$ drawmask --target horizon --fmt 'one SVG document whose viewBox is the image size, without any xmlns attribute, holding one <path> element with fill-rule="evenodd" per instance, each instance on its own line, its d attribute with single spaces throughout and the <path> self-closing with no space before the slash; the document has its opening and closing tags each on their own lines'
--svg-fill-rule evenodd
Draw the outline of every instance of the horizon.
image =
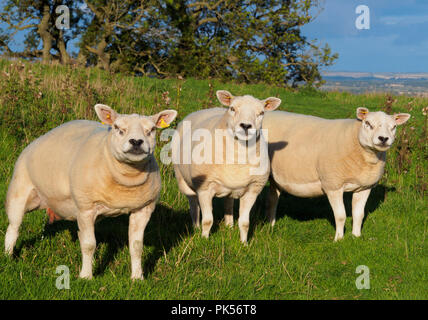
<svg viewBox="0 0 428 320">
<path fill-rule="evenodd" d="M 428 77 L 428 72 L 379 72 L 363 71 L 359 71 L 341 70 L 322 70 L 321 72 L 323 75 L 331 73 L 358 74 L 363 74 L 382 75 L 423 75 Z"/>
<path fill-rule="evenodd" d="M 324 70 L 321 72 L 341 73 L 339 72 L 348 73 L 364 73 L 383 74 L 389 73 L 394 74 L 428 74 L 428 70 L 427 72 L 389 72 L 388 71 L 384 72 L 379 72 L 373 71 L 375 72 L 369 71 L 361 71 L 343 70 Z"/>
</svg>

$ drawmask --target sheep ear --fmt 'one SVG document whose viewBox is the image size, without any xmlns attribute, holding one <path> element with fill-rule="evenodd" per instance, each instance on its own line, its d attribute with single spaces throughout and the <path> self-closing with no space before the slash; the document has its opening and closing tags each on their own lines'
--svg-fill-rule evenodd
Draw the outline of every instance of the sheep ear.
<svg viewBox="0 0 428 320">
<path fill-rule="evenodd" d="M 119 114 L 115 112 L 112 108 L 106 105 L 102 104 L 96 104 L 94 108 L 98 117 L 103 123 L 107 124 L 112 125 L 113 123 L 117 118 Z"/>
<path fill-rule="evenodd" d="M 264 110 L 267 111 L 272 111 L 276 109 L 280 104 L 281 103 L 281 99 L 274 97 L 270 97 L 268 98 L 263 100 L 265 107 L 264 105 Z"/>
<path fill-rule="evenodd" d="M 169 126 L 177 116 L 177 111 L 173 110 L 164 110 L 156 114 L 151 116 L 151 117 L 157 128 L 165 128 Z"/>
<path fill-rule="evenodd" d="M 234 98 L 232 94 L 229 92 L 225 90 L 218 90 L 216 93 L 217 97 L 220 102 L 221 103 L 226 106 L 230 106 L 232 99 Z"/>
<path fill-rule="evenodd" d="M 396 123 L 398 125 L 404 124 L 406 122 L 410 119 L 411 115 L 407 113 L 401 113 L 399 114 L 394 114 L 394 116 L 393 116 Z"/>
<path fill-rule="evenodd" d="M 358 107 L 360 108 L 357 108 L 356 114 L 358 119 L 360 120 L 364 120 L 369 112 L 369 110 L 368 109 L 363 107 Z"/>
</svg>

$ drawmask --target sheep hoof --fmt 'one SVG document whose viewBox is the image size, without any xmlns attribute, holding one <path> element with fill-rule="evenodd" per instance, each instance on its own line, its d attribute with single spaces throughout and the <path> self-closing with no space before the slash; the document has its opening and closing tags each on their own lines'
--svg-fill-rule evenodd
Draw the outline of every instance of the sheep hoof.
<svg viewBox="0 0 428 320">
<path fill-rule="evenodd" d="M 337 242 L 343 239 L 343 235 L 336 235 L 334 239 L 334 242 Z"/>
<path fill-rule="evenodd" d="M 91 280 L 92 278 L 92 274 L 85 273 L 81 272 L 79 275 L 79 278 L 87 280 Z"/>
<path fill-rule="evenodd" d="M 144 280 L 144 276 L 142 275 L 138 276 L 131 276 L 131 280 L 134 281 L 140 281 Z"/>
<path fill-rule="evenodd" d="M 361 234 L 359 231 L 358 233 L 356 232 L 351 233 L 354 234 L 352 235 L 358 238 L 362 235 Z"/>
<path fill-rule="evenodd" d="M 231 228 L 232 228 L 234 224 L 233 220 L 231 221 L 225 220 L 225 226 Z"/>
</svg>

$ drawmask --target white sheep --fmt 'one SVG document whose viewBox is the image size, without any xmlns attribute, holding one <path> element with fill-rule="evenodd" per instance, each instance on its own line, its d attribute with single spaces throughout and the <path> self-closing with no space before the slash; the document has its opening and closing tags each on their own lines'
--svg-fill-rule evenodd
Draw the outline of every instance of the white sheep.
<svg viewBox="0 0 428 320">
<path fill-rule="evenodd" d="M 216 93 L 220 102 L 229 108 L 213 108 L 199 111 L 189 114 L 177 127 L 177 133 L 173 138 L 172 153 L 184 157 L 174 162 L 174 169 L 180 191 L 188 197 L 191 215 L 194 226 L 199 227 L 199 212 L 202 211 L 202 236 L 207 238 L 213 223 L 212 204 L 213 197 L 227 197 L 225 203 L 225 223 L 229 226 L 233 226 L 233 199 L 240 199 L 239 218 L 240 240 L 246 244 L 249 225 L 249 217 L 250 211 L 258 195 L 265 185 L 269 175 L 269 162 L 266 142 L 260 130 L 265 111 L 270 111 L 276 109 L 282 100 L 272 97 L 261 100 L 248 95 L 235 97 L 228 91 L 221 90 Z M 189 156 L 199 154 L 202 137 L 206 147 L 203 151 L 203 161 Z M 240 157 L 253 157 L 244 161 L 240 162 Z M 262 152 L 262 145 L 266 146 L 266 153 Z M 259 172 L 255 169 L 263 167 Z"/>
<path fill-rule="evenodd" d="M 166 110 L 152 116 L 130 115 L 121 115 L 106 105 L 96 104 L 95 110 L 99 118 L 105 125 L 94 121 L 78 120 L 66 123 L 50 131 L 34 141 L 24 149 L 17 161 L 6 199 L 6 210 L 9 222 L 5 238 L 5 252 L 11 256 L 17 239 L 20 226 L 25 213 L 33 210 L 46 208 L 62 219 L 77 221 L 79 229 L 78 233 L 82 255 L 81 278 L 92 278 L 92 260 L 96 245 L 94 230 L 95 221 L 102 216 L 115 216 L 129 213 L 129 247 L 131 259 L 133 279 L 142 279 L 141 257 L 144 231 L 157 202 L 161 187 L 160 173 L 154 155 L 156 129 L 172 122 L 178 113 L 173 110 Z"/>
<path fill-rule="evenodd" d="M 364 215 L 364 208 L 371 190 L 378 182 L 382 176 L 384 171 L 386 152 L 394 141 L 396 130 L 396 126 L 405 123 L 411 116 L 405 113 L 388 115 L 383 112 L 370 112 L 365 108 L 357 108 L 357 120 L 349 119 L 328 120 L 317 117 L 278 111 L 266 115 L 263 124 L 263 128 L 268 130 L 269 144 L 269 154 L 271 162 L 271 169 L 270 190 L 268 200 L 268 218 L 274 226 L 278 198 L 281 191 L 300 197 L 314 197 L 326 194 L 334 213 L 336 228 L 335 241 L 343 238 L 346 215 L 343 199 L 343 192 L 353 192 L 352 205 L 353 228 L 352 234 L 359 237 L 361 233 L 361 226 Z"/>
</svg>

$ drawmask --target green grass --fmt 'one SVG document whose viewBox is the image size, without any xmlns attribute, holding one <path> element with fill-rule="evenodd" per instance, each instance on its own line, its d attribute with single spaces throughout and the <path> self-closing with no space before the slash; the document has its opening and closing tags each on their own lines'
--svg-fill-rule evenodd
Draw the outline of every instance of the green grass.
<svg viewBox="0 0 428 320">
<path fill-rule="evenodd" d="M 239 243 L 239 227 L 227 228 L 222 221 L 222 200 L 214 200 L 214 223 L 209 240 L 201 238 L 200 231 L 192 229 L 187 200 L 178 190 L 171 166 L 160 164 L 163 181 L 161 199 L 146 229 L 143 258 L 145 280 L 132 282 L 130 278 L 130 260 L 127 239 L 128 216 L 106 219 L 96 225 L 97 248 L 94 261 L 94 279 L 90 281 L 78 279 L 81 258 L 76 222 L 60 221 L 48 226 L 45 211 L 37 211 L 27 214 L 21 227 L 15 254 L 12 258 L 0 253 L 0 299 L 428 299 L 428 248 L 426 239 L 428 218 L 426 193 L 427 185 L 426 117 L 421 109 L 428 106 L 428 99 L 405 97 L 392 97 L 393 101 L 387 102 L 387 95 L 377 94 L 353 95 L 346 93 L 297 92 L 260 84 L 246 85 L 208 80 L 135 78 L 109 74 L 93 69 L 77 69 L 0 60 L 0 199 L 4 202 L 14 163 L 22 150 L 32 140 L 63 122 L 75 119 L 96 119 L 93 107 L 95 103 L 105 103 L 124 113 L 134 112 L 150 114 L 165 108 L 173 108 L 179 111 L 178 121 L 192 111 L 219 105 L 215 97 L 215 90 L 226 89 L 235 94 L 251 94 L 260 98 L 279 96 L 283 102 L 279 109 L 331 118 L 354 118 L 356 106 L 364 106 L 372 110 L 389 109 L 394 112 L 411 112 L 412 118 L 399 132 L 395 146 L 389 152 L 385 176 L 371 194 L 366 209 L 366 215 L 361 238 L 351 236 L 350 195 L 345 196 L 348 214 L 344 240 L 333 243 L 335 232 L 333 214 L 326 198 L 302 199 L 283 194 L 279 202 L 277 225 L 272 229 L 264 218 L 266 189 L 260 196 L 252 212 L 248 247 Z M 356 267 L 364 264 L 370 268 L 370 290 L 358 290 L 355 285 Z M 71 277 L 69 290 L 58 290 L 55 285 L 58 265 L 69 266 Z M 0 242 L 3 247 L 7 221 L 3 203 L 0 208 Z M 169 91 L 170 104 L 166 105 L 162 93 Z M 158 142 L 157 159 L 164 142 Z M 238 215 L 235 203 L 235 220 Z"/>
</svg>

